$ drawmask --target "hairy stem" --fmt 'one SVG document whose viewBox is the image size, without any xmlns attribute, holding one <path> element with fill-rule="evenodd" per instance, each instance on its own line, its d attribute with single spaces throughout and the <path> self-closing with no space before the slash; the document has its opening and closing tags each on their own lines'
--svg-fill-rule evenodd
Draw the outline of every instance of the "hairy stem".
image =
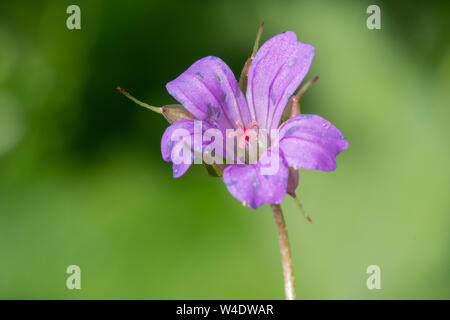
<svg viewBox="0 0 450 320">
<path fill-rule="evenodd" d="M 275 221 L 277 228 L 280 246 L 280 249 L 282 257 L 282 261 L 284 281 L 286 300 L 295 300 L 296 297 L 295 292 L 294 278 L 290 248 L 289 244 L 288 235 L 285 222 L 280 205 L 274 204 L 270 204 L 274 215 Z"/>
</svg>

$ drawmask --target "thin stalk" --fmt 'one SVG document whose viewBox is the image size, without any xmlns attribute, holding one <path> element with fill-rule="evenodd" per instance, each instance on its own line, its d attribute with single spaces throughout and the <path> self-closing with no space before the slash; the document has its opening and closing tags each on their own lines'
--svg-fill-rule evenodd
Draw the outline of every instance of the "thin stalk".
<svg viewBox="0 0 450 320">
<path fill-rule="evenodd" d="M 239 86 L 242 92 L 246 93 L 247 82 L 248 78 L 248 74 L 249 68 L 252 62 L 255 57 L 258 50 L 259 46 L 260 39 L 264 28 L 264 22 L 262 22 L 258 30 L 258 31 L 254 44 L 251 56 L 252 57 L 248 58 L 244 65 L 243 69 L 240 76 L 239 82 Z"/>
<path fill-rule="evenodd" d="M 298 198 L 299 197 L 295 196 L 293 197 L 295 201 L 303 215 L 307 220 L 308 222 L 312 223 L 312 219 L 311 218 L 307 213 L 304 208 L 302 204 Z"/>
<path fill-rule="evenodd" d="M 296 115 L 301 113 L 300 106 L 300 99 L 303 94 L 308 90 L 308 88 L 318 80 L 318 76 L 315 76 L 315 77 L 302 86 L 296 94 L 290 98 L 291 106 L 290 118 L 294 117 Z"/>
<path fill-rule="evenodd" d="M 276 204 L 271 204 L 271 206 L 275 220 L 277 228 L 280 246 L 280 250 L 282 258 L 282 262 L 284 279 L 284 283 L 286 300 L 294 300 L 296 299 L 293 270 L 288 235 L 285 222 L 280 205 Z"/>
<path fill-rule="evenodd" d="M 162 108 L 149 105 L 137 99 L 132 96 L 126 91 L 120 87 L 117 87 L 117 90 L 121 92 L 123 94 L 128 98 L 137 104 L 143 107 L 151 110 L 157 113 L 163 114 L 162 113 Z"/>
</svg>

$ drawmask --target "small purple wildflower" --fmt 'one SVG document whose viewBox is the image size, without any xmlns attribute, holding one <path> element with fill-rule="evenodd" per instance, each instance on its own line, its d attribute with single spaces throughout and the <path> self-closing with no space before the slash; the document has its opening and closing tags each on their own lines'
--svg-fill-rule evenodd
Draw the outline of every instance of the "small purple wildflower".
<svg viewBox="0 0 450 320">
<path fill-rule="evenodd" d="M 166 87 L 169 93 L 177 100 L 197 119 L 175 121 L 164 133 L 161 144 L 163 159 L 168 162 L 172 161 L 171 156 L 172 149 L 179 143 L 183 143 L 182 139 L 175 141 L 171 141 L 171 133 L 180 128 L 184 129 L 194 137 L 194 121 L 202 120 L 203 130 L 214 128 L 220 130 L 225 138 L 227 129 L 235 129 L 240 148 L 244 147 L 249 138 L 255 138 L 258 134 L 252 130 L 256 127 L 269 131 L 278 128 L 279 135 L 277 141 L 271 141 L 271 145 L 257 162 L 249 164 L 228 164 L 223 171 L 223 180 L 231 194 L 237 199 L 254 209 L 266 203 L 279 204 L 287 193 L 295 197 L 295 189 L 298 184 L 298 168 L 313 170 L 331 171 L 336 169 L 336 156 L 348 147 L 348 142 L 337 128 L 320 116 L 300 114 L 294 116 L 280 125 L 280 121 L 289 99 L 294 93 L 308 72 L 314 56 L 315 50 L 312 45 L 299 42 L 294 32 L 288 31 L 269 39 L 258 51 L 249 68 L 246 95 L 243 94 L 231 70 L 221 59 L 214 57 L 206 57 L 197 61 L 176 79 L 168 83 Z M 278 152 L 278 170 L 275 174 L 267 175 L 262 173 L 263 159 L 273 152 Z M 179 177 L 184 174 L 193 162 L 193 155 L 189 163 L 173 164 L 173 177 Z"/>
</svg>

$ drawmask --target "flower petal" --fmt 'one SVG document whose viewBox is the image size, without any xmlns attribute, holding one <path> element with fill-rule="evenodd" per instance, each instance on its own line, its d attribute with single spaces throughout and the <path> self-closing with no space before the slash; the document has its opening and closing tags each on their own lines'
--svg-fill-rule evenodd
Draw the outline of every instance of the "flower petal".
<svg viewBox="0 0 450 320">
<path fill-rule="evenodd" d="M 289 167 L 294 167 L 314 170 L 331 171 L 336 169 L 336 156 L 348 147 L 348 142 L 337 128 L 329 122 L 320 116 L 300 114 L 288 120 L 281 125 L 279 134 L 280 140 L 280 148 L 285 160 Z"/>
<path fill-rule="evenodd" d="M 295 32 L 287 31 L 272 38 L 266 42 L 258 51 L 249 69 L 247 90 L 246 94 L 250 111 L 260 127 L 268 129 L 277 127 L 285 107 L 289 98 L 295 91 L 309 70 L 315 51 L 314 46 L 298 42 Z"/>
<path fill-rule="evenodd" d="M 279 153 L 271 152 L 270 148 L 264 153 L 259 161 L 253 164 L 247 165 L 230 165 L 226 167 L 223 173 L 223 179 L 229 191 L 235 198 L 254 209 L 266 203 L 280 204 L 286 194 L 286 190 L 288 179 L 288 169 Z M 268 169 L 271 164 L 275 164 L 276 169 L 272 172 Z M 272 158 L 276 163 L 269 160 L 272 155 Z"/>
<path fill-rule="evenodd" d="M 215 125 L 222 129 L 231 128 L 236 128 L 236 121 L 240 121 L 246 125 L 251 122 L 251 118 L 246 100 L 239 87 L 234 75 L 228 66 L 219 58 L 210 56 L 201 59 L 196 62 L 177 78 L 166 85 L 168 92 L 186 108 L 190 112 L 199 119 Z"/>
<path fill-rule="evenodd" d="M 194 156 L 193 149 L 197 152 L 203 152 L 205 148 L 209 143 L 208 141 L 203 141 L 202 138 L 205 131 L 213 127 L 207 123 L 196 120 L 181 120 L 175 122 L 167 128 L 162 137 L 161 144 L 161 150 L 163 159 L 167 162 L 173 162 L 173 177 L 176 178 L 182 176 L 187 170 L 193 162 Z"/>
<path fill-rule="evenodd" d="M 172 167 L 173 173 L 173 177 L 176 178 L 180 177 L 188 170 L 192 163 L 194 157 L 192 153 L 191 153 L 188 161 L 180 163 L 179 164 L 173 163 Z"/>
</svg>

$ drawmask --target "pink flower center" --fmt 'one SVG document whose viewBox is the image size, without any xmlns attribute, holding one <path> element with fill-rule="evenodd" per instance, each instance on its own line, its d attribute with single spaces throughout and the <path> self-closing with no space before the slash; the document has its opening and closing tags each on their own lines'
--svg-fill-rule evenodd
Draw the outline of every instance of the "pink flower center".
<svg viewBox="0 0 450 320">
<path fill-rule="evenodd" d="M 236 123 L 237 127 L 238 125 L 238 130 L 233 132 L 229 134 L 229 137 L 238 137 L 239 139 L 239 147 L 243 149 L 244 148 L 245 148 L 247 142 L 249 142 L 250 138 L 251 137 L 256 139 L 258 137 L 258 133 L 252 128 L 257 127 L 258 127 L 258 123 L 256 122 L 251 122 L 246 128 L 239 119 Z"/>
</svg>

